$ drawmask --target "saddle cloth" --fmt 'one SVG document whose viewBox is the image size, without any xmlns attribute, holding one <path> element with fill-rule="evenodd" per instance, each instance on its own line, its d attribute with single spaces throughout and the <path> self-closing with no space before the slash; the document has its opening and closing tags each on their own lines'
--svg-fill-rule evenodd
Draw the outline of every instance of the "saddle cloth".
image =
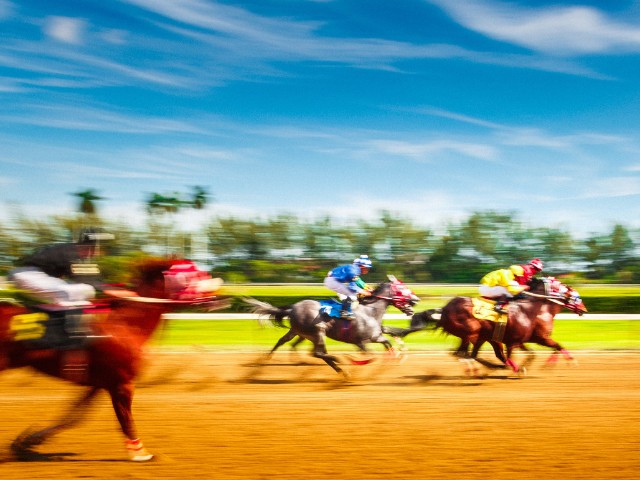
<svg viewBox="0 0 640 480">
<path fill-rule="evenodd" d="M 334 299 L 330 299 L 328 300 L 320 300 L 319 302 L 321 306 L 320 311 L 329 317 L 334 318 L 341 318 L 342 303 Z"/>
<path fill-rule="evenodd" d="M 507 314 L 502 314 L 494 310 L 496 302 L 485 298 L 472 298 L 472 303 L 473 305 L 472 312 L 475 317 L 480 320 L 486 320 L 499 323 L 507 323 Z"/>
<path fill-rule="evenodd" d="M 472 312 L 475 317 L 480 320 L 487 320 L 495 323 L 493 332 L 492 339 L 498 342 L 502 342 L 504 337 L 506 326 L 508 319 L 507 314 L 503 314 L 495 311 L 495 301 L 483 298 L 472 298 L 472 303 L 473 305 Z"/>
<path fill-rule="evenodd" d="M 93 336 L 90 327 L 91 317 L 101 310 L 83 307 L 67 308 L 57 308 L 47 305 L 30 306 L 28 312 L 15 315 L 10 319 L 9 328 L 13 341 L 20 342 L 28 349 L 58 349 L 83 348 Z"/>
</svg>

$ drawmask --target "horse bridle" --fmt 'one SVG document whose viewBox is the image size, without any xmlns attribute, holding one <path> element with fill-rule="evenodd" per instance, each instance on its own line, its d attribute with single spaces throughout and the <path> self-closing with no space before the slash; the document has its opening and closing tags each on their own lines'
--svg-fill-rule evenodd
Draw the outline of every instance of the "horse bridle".
<svg viewBox="0 0 640 480">
<path fill-rule="evenodd" d="M 410 292 L 408 288 L 404 286 L 400 287 L 401 283 L 394 278 L 391 283 L 392 292 L 391 296 L 371 295 L 372 297 L 388 301 L 405 314 L 410 315 L 413 313 L 410 309 L 419 299 L 411 291 L 411 297 L 402 293 L 403 288 Z"/>
</svg>

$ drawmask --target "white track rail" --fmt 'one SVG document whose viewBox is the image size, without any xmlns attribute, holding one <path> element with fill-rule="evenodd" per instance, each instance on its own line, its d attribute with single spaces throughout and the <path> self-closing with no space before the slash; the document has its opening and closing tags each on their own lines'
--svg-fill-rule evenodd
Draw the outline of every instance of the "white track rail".
<svg viewBox="0 0 640 480">
<path fill-rule="evenodd" d="M 227 320 L 256 320 L 261 317 L 257 314 L 243 313 L 173 313 L 171 314 L 165 314 L 164 318 L 170 320 L 208 320 L 212 321 Z M 557 314 L 555 320 L 582 320 L 586 321 L 591 320 L 604 320 L 617 321 L 640 320 L 640 314 L 586 314 L 581 317 L 575 314 Z M 382 320 L 400 320 L 404 319 L 409 321 L 409 317 L 403 314 L 386 314 Z"/>
</svg>

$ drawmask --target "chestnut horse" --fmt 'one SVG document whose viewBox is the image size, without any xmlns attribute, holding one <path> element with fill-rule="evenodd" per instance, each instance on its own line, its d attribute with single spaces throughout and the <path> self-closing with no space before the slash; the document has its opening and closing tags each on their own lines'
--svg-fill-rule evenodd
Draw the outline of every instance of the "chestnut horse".
<svg viewBox="0 0 640 480">
<path fill-rule="evenodd" d="M 386 327 L 386 333 L 402 338 L 410 333 L 428 328 L 438 329 L 460 338 L 462 342 L 454 354 L 464 360 L 476 361 L 488 367 L 495 367 L 494 364 L 478 358 L 478 352 L 482 345 L 488 342 L 492 347 L 497 358 L 515 372 L 520 372 L 521 368 L 512 359 L 513 349 L 520 348 L 529 353 L 526 364 L 532 360 L 532 353 L 524 344 L 533 343 L 555 349 L 549 361 L 554 362 L 560 352 L 568 359 L 573 359 L 570 353 L 551 337 L 555 315 L 564 308 L 581 315 L 587 311 L 576 290 L 559 282 L 551 276 L 543 279 L 532 278 L 530 292 L 523 292 L 519 299 L 512 301 L 509 306 L 509 314 L 501 343 L 493 339 L 496 322 L 476 318 L 472 312 L 472 301 L 470 297 L 455 297 L 444 307 L 414 314 L 409 329 Z M 468 348 L 472 343 L 474 347 L 469 355 Z M 507 347 L 507 354 L 504 353 L 503 344 Z M 439 320 L 435 317 L 439 313 Z"/>
<path fill-rule="evenodd" d="M 163 314 L 185 304 L 212 302 L 213 297 L 204 297 L 199 300 L 184 301 L 167 299 L 165 294 L 164 273 L 177 262 L 168 260 L 151 260 L 139 265 L 135 274 L 133 291 L 121 291 L 122 298 L 112 298 L 105 300 L 101 309 L 88 309 L 87 313 L 96 312 L 91 316 L 90 327 L 93 334 L 83 347 L 86 373 L 81 377 L 70 379 L 64 372 L 64 350 L 44 347 L 35 348 L 24 341 L 16 341 L 15 319 L 31 316 L 34 312 L 17 302 L 6 299 L 0 299 L 0 370 L 28 366 L 46 374 L 72 381 L 88 388 L 71 406 L 67 413 L 54 425 L 39 431 L 25 431 L 12 443 L 12 451 L 18 460 L 30 460 L 44 457 L 32 449 L 61 431 L 76 425 L 82 418 L 90 403 L 102 389 L 108 392 L 118 421 L 126 439 L 125 443 L 130 460 L 141 462 L 152 459 L 153 455 L 148 452 L 138 437 L 132 414 L 132 401 L 134 393 L 134 381 L 140 372 L 144 346 L 161 323 Z"/>
</svg>

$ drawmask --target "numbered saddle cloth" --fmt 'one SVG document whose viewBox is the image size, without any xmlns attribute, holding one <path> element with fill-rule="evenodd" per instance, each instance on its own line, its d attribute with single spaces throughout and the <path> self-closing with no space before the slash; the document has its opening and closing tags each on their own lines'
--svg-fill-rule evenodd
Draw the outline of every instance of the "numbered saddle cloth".
<svg viewBox="0 0 640 480">
<path fill-rule="evenodd" d="M 341 318 L 342 303 L 334 299 L 330 299 L 328 300 L 320 300 L 319 302 L 321 306 L 320 311 L 329 317 L 334 318 Z"/>
<path fill-rule="evenodd" d="M 472 298 L 472 312 L 475 317 L 480 320 L 486 320 L 499 323 L 507 323 L 507 315 L 495 311 L 495 301 L 483 298 Z"/>
</svg>

